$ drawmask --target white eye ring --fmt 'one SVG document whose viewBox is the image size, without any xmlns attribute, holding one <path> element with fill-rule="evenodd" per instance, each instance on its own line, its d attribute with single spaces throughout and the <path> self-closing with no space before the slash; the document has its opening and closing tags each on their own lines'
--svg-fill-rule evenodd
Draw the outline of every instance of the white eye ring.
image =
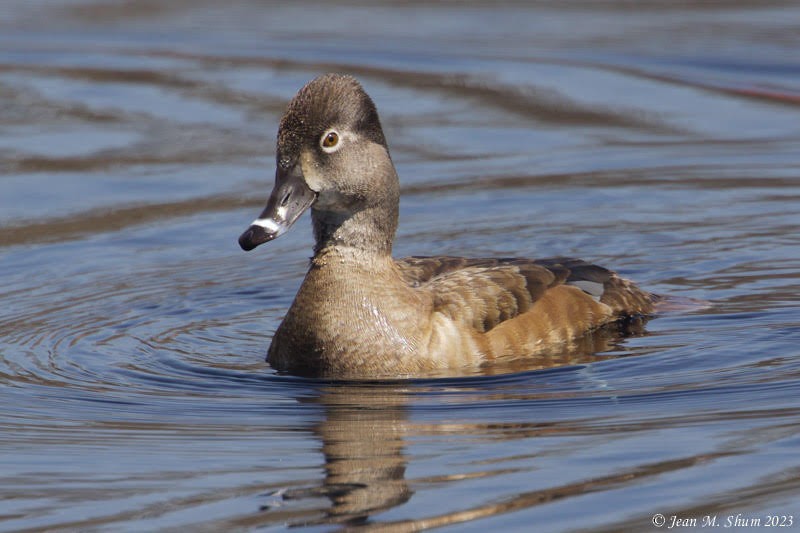
<svg viewBox="0 0 800 533">
<path fill-rule="evenodd" d="M 321 136 L 320 141 L 320 148 L 327 153 L 332 153 L 337 151 L 341 146 L 341 135 L 334 129 L 329 129 Z"/>
</svg>

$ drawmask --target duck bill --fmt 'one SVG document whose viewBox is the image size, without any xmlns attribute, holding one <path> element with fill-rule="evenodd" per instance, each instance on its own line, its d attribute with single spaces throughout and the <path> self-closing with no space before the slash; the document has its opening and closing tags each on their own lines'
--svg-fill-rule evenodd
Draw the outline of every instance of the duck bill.
<svg viewBox="0 0 800 533">
<path fill-rule="evenodd" d="M 305 180 L 299 164 L 285 172 L 279 168 L 276 173 L 275 185 L 265 208 L 259 216 L 239 238 L 239 244 L 243 250 L 250 251 L 259 245 L 277 238 L 288 230 L 304 211 L 310 207 L 316 198 L 316 193 L 309 188 Z"/>
</svg>

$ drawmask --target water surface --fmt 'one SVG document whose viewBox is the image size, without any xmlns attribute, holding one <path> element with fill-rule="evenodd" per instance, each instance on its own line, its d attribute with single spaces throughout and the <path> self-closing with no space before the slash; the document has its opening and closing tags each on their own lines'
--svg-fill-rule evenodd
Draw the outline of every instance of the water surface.
<svg viewBox="0 0 800 533">
<path fill-rule="evenodd" d="M 260 2 L 38 1 L 5 1 L 0 19 L 0 529 L 109 531 L 278 529 L 303 525 L 319 531 L 358 525 L 397 532 L 449 525 L 452 531 L 648 531 L 655 513 L 683 518 L 792 516 L 800 524 L 800 94 L 800 9 L 794 2 L 651 2 L 427 3 L 295 2 L 285 7 Z M 641 327 L 592 339 L 581 353 L 490 368 L 472 375 L 367 383 L 335 383 L 276 374 L 264 361 L 265 350 L 304 274 L 312 243 L 306 218 L 287 235 L 250 254 L 241 253 L 235 239 L 261 209 L 271 188 L 276 124 L 290 96 L 310 78 L 332 69 L 357 75 L 378 105 L 403 189 L 396 255 L 577 256 L 614 268 L 653 292 L 708 301 L 710 305 L 661 315 Z"/>
</svg>

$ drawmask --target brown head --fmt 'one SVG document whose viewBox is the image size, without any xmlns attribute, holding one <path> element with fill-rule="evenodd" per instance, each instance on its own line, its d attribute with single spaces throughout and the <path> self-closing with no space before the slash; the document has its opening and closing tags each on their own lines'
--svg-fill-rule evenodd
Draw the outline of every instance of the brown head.
<svg viewBox="0 0 800 533">
<path fill-rule="evenodd" d="M 336 74 L 325 74 L 313 80 L 301 89 L 290 103 L 280 123 L 277 144 L 275 184 L 265 209 L 238 240 L 243 250 L 250 250 L 283 234 L 305 210 L 311 206 L 318 251 L 331 243 L 360 247 L 390 248 L 396 227 L 399 190 L 396 173 L 392 164 L 375 105 L 354 77 Z"/>
</svg>

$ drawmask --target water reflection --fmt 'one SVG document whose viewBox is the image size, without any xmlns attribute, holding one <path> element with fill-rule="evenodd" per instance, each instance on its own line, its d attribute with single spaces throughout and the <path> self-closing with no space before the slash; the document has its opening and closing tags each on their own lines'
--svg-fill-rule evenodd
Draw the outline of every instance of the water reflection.
<svg viewBox="0 0 800 533">
<path fill-rule="evenodd" d="M 318 400 L 325 410 L 325 419 L 315 429 L 315 435 L 320 439 L 325 460 L 324 494 L 330 499 L 331 505 L 326 512 L 326 521 L 355 525 L 364 522 L 372 515 L 404 503 L 411 497 L 412 492 L 405 477 L 407 460 L 404 454 L 405 441 L 411 431 L 408 409 L 408 392 L 400 388 L 385 389 L 380 386 L 333 386 L 323 388 Z"/>
<path fill-rule="evenodd" d="M 324 457 L 324 475 L 319 485 L 288 488 L 269 493 L 259 515 L 248 518 L 249 525 L 284 523 L 294 526 L 333 524 L 379 531 L 416 531 L 505 514 L 579 496 L 636 485 L 649 478 L 654 478 L 743 453 L 739 446 L 722 446 L 715 450 L 686 455 L 667 460 L 654 459 L 607 475 L 582 476 L 576 481 L 554 479 L 542 476 L 531 484 L 542 486 L 535 490 L 519 490 L 482 498 L 479 504 L 449 502 L 448 507 L 455 510 L 410 518 L 376 522 L 373 517 L 407 503 L 420 489 L 422 498 L 433 487 L 441 488 L 467 481 L 521 475 L 536 477 L 537 462 L 544 463 L 549 454 L 535 441 L 581 437 L 595 440 L 598 446 L 607 444 L 609 433 L 621 438 L 640 433 L 720 420 L 716 414 L 698 416 L 691 420 L 669 416 L 619 423 L 589 416 L 569 421 L 531 421 L 524 418 L 517 422 L 496 421 L 476 422 L 411 420 L 414 409 L 425 395 L 446 396 L 448 388 L 477 409 L 487 401 L 507 414 L 519 408 L 520 394 L 514 387 L 487 392 L 485 383 L 447 385 L 447 381 L 437 380 L 428 386 L 423 382 L 347 383 L 322 385 L 315 396 L 303 398 L 302 403 L 317 405 L 323 409 L 324 418 L 311 429 Z M 487 457 L 454 466 L 452 473 L 426 475 L 408 479 L 408 466 L 418 459 L 406 451 L 411 443 L 424 439 L 444 439 L 496 444 L 519 441 L 527 451 L 507 456 Z M 794 416 L 776 411 L 764 415 Z M 538 395 L 531 393 L 528 399 L 536 399 Z"/>
</svg>

